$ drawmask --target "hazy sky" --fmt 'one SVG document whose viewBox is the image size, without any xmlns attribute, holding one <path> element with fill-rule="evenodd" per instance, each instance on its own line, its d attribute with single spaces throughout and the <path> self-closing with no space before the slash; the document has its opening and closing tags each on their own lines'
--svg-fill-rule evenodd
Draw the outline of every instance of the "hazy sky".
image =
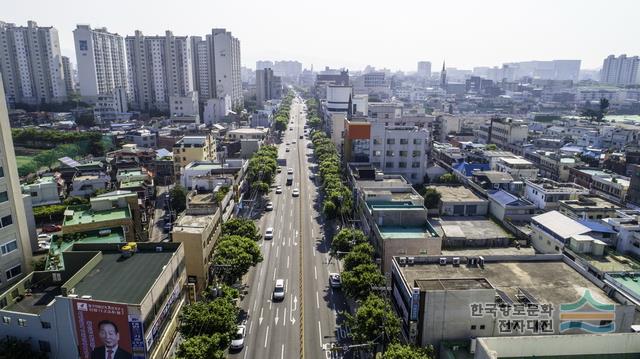
<svg viewBox="0 0 640 359">
<path fill-rule="evenodd" d="M 124 36 L 132 34 L 137 29 L 148 35 L 163 34 L 165 30 L 172 30 L 175 35 L 205 35 L 214 27 L 226 28 L 241 40 L 242 65 L 253 68 L 258 59 L 288 59 L 301 61 L 305 67 L 345 67 L 355 70 L 371 65 L 380 68 L 415 70 L 417 60 L 430 60 L 437 71 L 445 58 L 448 67 L 469 68 L 476 66 L 492 66 L 511 61 L 563 59 L 582 59 L 582 68 L 592 69 L 601 66 L 603 58 L 610 54 L 640 55 L 640 31 L 637 25 L 640 8 L 640 0 L 439 0 L 401 0 L 387 1 L 331 0 L 314 1 L 302 0 L 181 0 L 107 0 L 2 0 L 0 20 L 25 25 L 30 18 L 42 26 L 53 26 L 58 29 L 63 52 L 75 62 L 72 31 L 78 23 L 107 28 Z"/>
</svg>

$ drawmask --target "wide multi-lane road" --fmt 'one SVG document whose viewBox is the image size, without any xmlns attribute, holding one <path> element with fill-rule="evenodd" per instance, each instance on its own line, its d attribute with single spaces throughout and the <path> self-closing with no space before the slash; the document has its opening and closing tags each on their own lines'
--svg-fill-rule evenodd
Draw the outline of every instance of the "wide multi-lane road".
<svg viewBox="0 0 640 359">
<path fill-rule="evenodd" d="M 309 140 L 303 137 L 306 115 L 303 100 L 295 98 L 291 106 L 290 123 L 278 147 L 279 158 L 286 158 L 288 164 L 277 177 L 269 197 L 275 210 L 266 212 L 259 210 L 260 216 L 256 223 L 263 232 L 270 227 L 274 229 L 274 240 L 261 240 L 261 246 L 264 259 L 248 276 L 248 293 L 240 304 L 246 315 L 247 334 L 243 351 L 229 353 L 235 358 L 331 358 L 331 353 L 323 350 L 323 344 L 335 342 L 346 336 L 345 329 L 338 324 L 337 312 L 345 309 L 344 299 L 340 291 L 331 289 L 328 280 L 329 273 L 338 271 L 336 261 L 329 261 L 329 243 L 324 238 L 324 228 L 320 212 L 321 205 L 318 201 L 319 190 L 311 176 L 316 171 L 311 148 L 307 147 Z M 272 293 L 276 279 L 284 279 L 286 288 L 285 300 L 278 302 L 272 302 Z M 294 170 L 293 185 L 286 186 L 287 167 Z M 282 194 L 276 194 L 274 188 L 282 185 Z M 297 198 L 292 195 L 294 188 L 301 192 Z"/>
</svg>

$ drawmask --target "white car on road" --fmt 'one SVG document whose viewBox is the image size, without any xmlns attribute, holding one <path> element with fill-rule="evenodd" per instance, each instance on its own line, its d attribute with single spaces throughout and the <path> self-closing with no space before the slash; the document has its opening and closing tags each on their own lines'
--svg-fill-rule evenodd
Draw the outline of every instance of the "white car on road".
<svg viewBox="0 0 640 359">
<path fill-rule="evenodd" d="M 238 325 L 238 329 L 231 342 L 230 347 L 231 349 L 235 349 L 238 350 L 243 348 L 246 330 L 246 326 L 244 325 Z"/>
<path fill-rule="evenodd" d="M 275 193 L 277 194 L 281 194 L 282 192 L 282 185 L 281 187 L 280 185 L 276 187 Z"/>
<path fill-rule="evenodd" d="M 283 279 L 277 279 L 274 288 L 273 292 L 272 297 L 274 301 L 279 300 L 284 300 L 285 294 L 285 284 Z"/>
<path fill-rule="evenodd" d="M 301 194 L 300 193 L 299 189 L 295 188 L 294 190 L 293 188 L 292 195 L 293 197 L 297 197 Z"/>
<path fill-rule="evenodd" d="M 270 227 L 265 230 L 264 238 L 269 240 L 273 239 L 274 233 L 274 229 L 271 227 Z"/>
</svg>

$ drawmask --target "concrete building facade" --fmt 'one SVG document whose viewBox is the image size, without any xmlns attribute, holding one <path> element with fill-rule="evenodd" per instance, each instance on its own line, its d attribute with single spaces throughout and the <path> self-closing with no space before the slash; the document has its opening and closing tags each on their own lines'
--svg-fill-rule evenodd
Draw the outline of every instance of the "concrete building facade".
<svg viewBox="0 0 640 359">
<path fill-rule="evenodd" d="M 35 21 L 28 21 L 27 26 L 18 26 L 0 21 L 0 72 L 3 78 L 5 95 L 9 103 L 26 103 L 34 105 L 44 103 L 65 101 L 67 97 L 67 89 L 59 39 L 57 30 L 52 27 L 39 27 Z"/>
</svg>

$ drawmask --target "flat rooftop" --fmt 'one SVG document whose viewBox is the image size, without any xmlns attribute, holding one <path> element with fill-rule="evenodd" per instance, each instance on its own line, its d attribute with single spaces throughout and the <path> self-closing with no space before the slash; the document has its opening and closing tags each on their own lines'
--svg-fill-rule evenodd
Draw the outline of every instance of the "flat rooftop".
<svg viewBox="0 0 640 359">
<path fill-rule="evenodd" d="M 174 224 L 172 232 L 201 233 L 206 226 L 210 224 L 214 219 L 214 215 L 183 215 L 178 218 Z"/>
<path fill-rule="evenodd" d="M 529 161 L 523 158 L 513 157 L 501 157 L 500 160 L 501 160 L 507 164 L 512 165 L 534 165 Z"/>
<path fill-rule="evenodd" d="M 617 209 L 621 209 L 621 207 L 605 199 L 595 196 L 584 196 L 576 200 L 561 200 L 560 203 L 565 206 L 573 210 L 599 210 L 605 208 Z"/>
<path fill-rule="evenodd" d="M 410 287 L 421 281 L 437 280 L 446 281 L 458 280 L 458 282 L 452 282 L 456 289 L 466 290 L 479 288 L 479 279 L 484 279 L 495 288 L 504 291 L 514 302 L 518 293 L 518 288 L 523 288 L 533 296 L 538 302 L 555 304 L 576 302 L 583 294 L 585 289 L 590 290 L 594 298 L 604 304 L 615 304 L 603 291 L 561 260 L 547 261 L 522 261 L 511 260 L 498 262 L 485 261 L 484 268 L 467 266 L 463 264 L 459 266 L 453 266 L 450 261 L 446 266 L 438 263 L 421 264 L 417 263 L 412 266 L 399 267 Z M 435 290 L 432 283 L 425 287 L 428 290 Z"/>
<path fill-rule="evenodd" d="M 512 234 L 506 231 L 495 222 L 485 217 L 473 216 L 471 217 L 442 217 L 438 219 L 429 219 L 433 222 L 437 232 L 441 236 L 452 238 L 465 238 L 469 240 L 482 240 L 496 238 L 513 238 Z"/>
<path fill-rule="evenodd" d="M 129 219 L 131 215 L 128 207 L 122 208 L 115 208 L 110 210 L 100 211 L 95 211 L 88 207 L 85 209 L 73 209 L 73 216 L 70 218 L 65 218 L 63 226 L 68 226 L 98 222 L 118 220 Z"/>
<path fill-rule="evenodd" d="M 141 187 L 144 185 L 144 181 L 142 180 L 134 180 L 132 181 L 127 181 L 121 182 L 119 187 L 122 189 L 123 188 L 136 188 Z"/>
<path fill-rule="evenodd" d="M 585 253 L 574 253 L 602 272 L 631 272 L 640 271 L 640 262 L 628 256 L 606 248 L 603 256 L 595 256 Z"/>
<path fill-rule="evenodd" d="M 441 200 L 443 203 L 450 202 L 486 202 L 486 200 L 482 199 L 476 195 L 470 190 L 463 186 L 430 186 L 427 188 L 434 188 L 437 192 L 441 194 Z"/>
<path fill-rule="evenodd" d="M 404 239 L 430 239 L 438 237 L 437 231 L 436 231 L 430 226 L 418 227 L 387 226 L 377 226 L 383 240 Z"/>
<path fill-rule="evenodd" d="M 54 299 L 56 296 L 61 294 L 60 286 L 53 285 L 51 286 L 40 290 L 36 289 L 32 291 L 31 295 L 24 295 L 22 300 L 13 303 L 4 308 L 4 310 L 21 313 L 38 314 L 42 312 Z"/>
<path fill-rule="evenodd" d="M 491 256 L 512 255 L 516 256 L 523 255 L 535 255 L 535 249 L 532 247 L 520 247 L 520 249 L 513 247 L 495 247 L 491 248 L 473 248 L 449 249 L 451 250 L 443 249 L 441 251 L 442 256 L 457 256 L 461 257 L 480 256 Z"/>
<path fill-rule="evenodd" d="M 111 252 L 103 251 L 102 259 L 75 287 L 75 295 L 91 295 L 93 300 L 101 300 L 122 303 L 139 304 L 152 286 L 175 252 L 167 250 L 162 252 L 148 251 L 139 251 L 129 258 L 123 258 L 120 252 Z"/>
<path fill-rule="evenodd" d="M 206 170 L 220 169 L 224 167 L 219 163 L 201 162 L 192 162 L 188 167 L 189 169 Z"/>
<path fill-rule="evenodd" d="M 93 231 L 74 233 L 69 236 L 74 240 L 63 240 L 59 248 L 56 243 L 52 244 L 48 254 L 52 255 L 59 254 L 68 250 L 73 247 L 73 245 L 77 243 L 96 244 L 119 243 L 125 242 L 125 237 L 121 228 L 109 228 L 104 231 L 101 236 L 100 231 Z M 60 260 L 59 264 L 56 269 L 56 264 L 51 263 L 51 256 L 47 256 L 45 267 L 45 270 L 60 270 L 64 269 L 64 261 L 63 256 L 59 256 Z M 111 230 L 108 234 L 106 230 Z"/>
</svg>

